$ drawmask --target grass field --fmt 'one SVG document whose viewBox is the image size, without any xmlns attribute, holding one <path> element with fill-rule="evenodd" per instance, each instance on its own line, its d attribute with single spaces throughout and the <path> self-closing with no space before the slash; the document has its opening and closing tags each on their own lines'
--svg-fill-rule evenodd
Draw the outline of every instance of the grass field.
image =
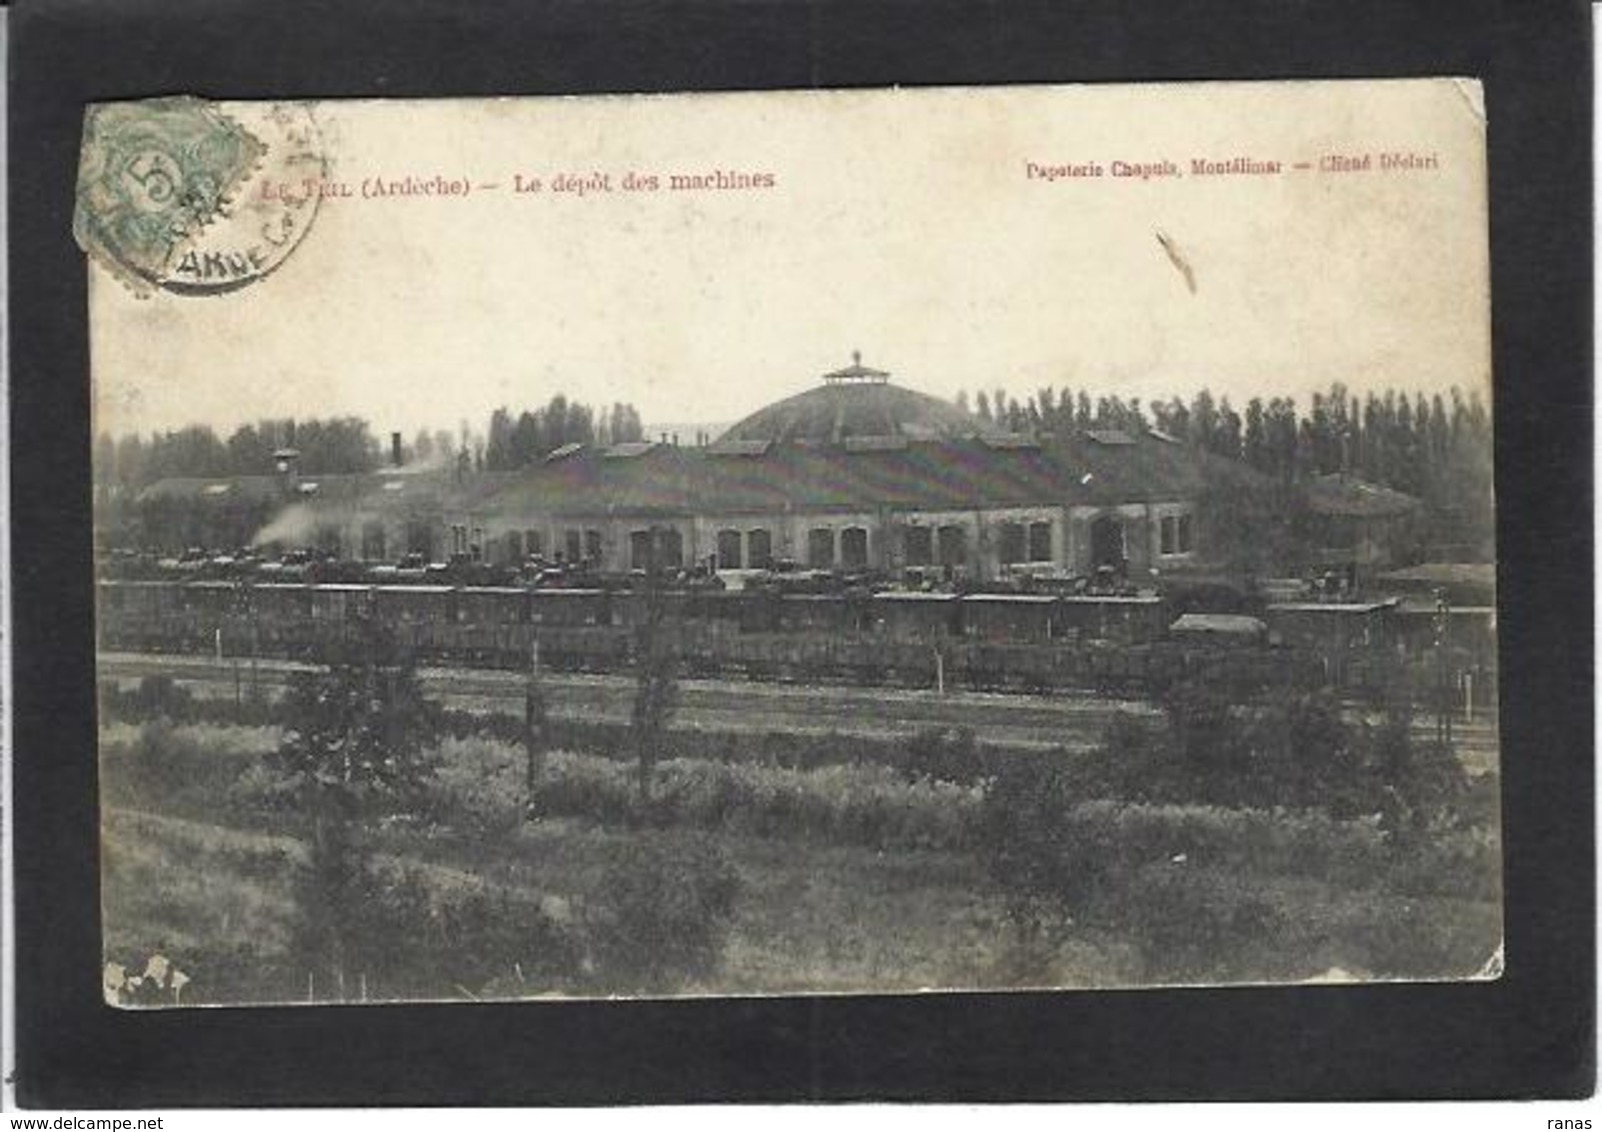
<svg viewBox="0 0 1602 1132">
<path fill-rule="evenodd" d="M 1387 853 L 1372 822 L 1214 807 L 1086 803 L 1074 817 L 1112 831 L 1127 867 L 1084 914 L 1049 913 L 1026 931 L 982 847 L 983 787 L 915 778 L 880 765 L 840 764 L 806 770 L 693 758 L 659 765 L 655 807 L 646 821 L 631 811 L 629 765 L 577 752 L 550 752 L 538 768 L 538 820 L 524 821 L 525 763 L 517 746 L 478 736 L 439 742 L 429 797 L 417 812 L 376 825 L 368 837 L 379 898 L 401 902 L 373 933 L 396 945 L 426 936 L 438 945 L 352 966 L 341 987 L 317 977 L 302 953 L 303 918 L 296 884 L 309 859 L 304 818 L 286 805 L 265 762 L 282 736 L 277 728 L 155 723 L 103 727 L 103 898 L 107 959 L 134 969 L 159 952 L 189 974 L 183 1002 L 593 995 L 640 990 L 676 994 L 834 993 L 1032 986 L 1101 987 L 1150 983 L 1474 976 L 1490 958 L 1501 936 L 1494 835 L 1470 830 L 1406 858 Z M 619 875 L 663 862 L 667 879 L 702 868 L 725 871 L 731 884 L 715 910 L 700 889 L 645 894 L 648 915 L 714 923 L 711 958 L 645 984 L 612 978 L 619 946 L 670 943 L 674 933 L 627 905 Z"/>
</svg>

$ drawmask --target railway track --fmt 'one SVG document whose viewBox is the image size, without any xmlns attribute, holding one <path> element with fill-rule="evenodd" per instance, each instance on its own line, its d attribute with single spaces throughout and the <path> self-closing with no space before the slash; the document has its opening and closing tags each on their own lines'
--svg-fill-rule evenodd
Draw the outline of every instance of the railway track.
<svg viewBox="0 0 1602 1132">
<path fill-rule="evenodd" d="M 1085 750 L 1099 743 L 1110 720 L 1121 711 L 1156 719 L 1160 711 L 1150 702 L 1102 698 L 1089 693 L 1043 696 L 949 691 L 943 695 L 925 690 L 798 685 L 704 679 L 682 679 L 674 729 L 756 733 L 776 731 L 817 734 L 832 732 L 880 738 L 903 737 L 931 727 L 969 727 L 985 742 L 1018 748 Z M 268 695 L 281 691 L 294 671 L 312 670 L 314 666 L 279 660 L 217 660 L 207 657 L 102 652 L 98 662 L 99 677 L 131 685 L 147 675 L 167 675 L 199 697 L 220 699 L 249 694 L 253 681 Z M 556 720 L 627 724 L 636 688 L 631 676 L 545 672 L 541 677 L 549 714 Z M 483 713 L 521 714 L 526 681 L 522 674 L 490 669 L 425 667 L 418 670 L 425 691 L 449 707 Z"/>
<path fill-rule="evenodd" d="M 1045 695 L 877 688 L 687 678 L 680 681 L 680 702 L 672 723 L 675 730 L 757 734 L 776 731 L 810 734 L 836 733 L 884 739 L 902 738 L 932 727 L 968 727 L 984 742 L 1000 746 L 1039 750 L 1090 750 L 1101 742 L 1109 721 L 1120 712 L 1157 720 L 1161 711 L 1152 701 L 1106 698 L 1090 692 Z M 149 675 L 169 675 L 200 698 L 223 699 L 248 694 L 253 682 L 266 694 L 277 695 L 296 671 L 314 671 L 316 666 L 276 659 L 228 659 L 168 654 L 102 653 L 98 663 L 100 676 L 129 686 Z M 551 718 L 566 722 L 628 724 L 636 685 L 629 675 L 545 673 L 540 676 Z M 524 675 L 504 670 L 430 666 L 418 670 L 426 692 L 449 707 L 482 714 L 521 714 L 526 683 Z M 1494 714 L 1481 711 L 1474 720 L 1454 719 L 1452 740 L 1460 758 L 1472 774 L 1490 773 L 1499 767 L 1499 733 Z M 1434 717 L 1421 714 L 1413 723 L 1415 739 L 1426 742 L 1434 736 Z"/>
</svg>

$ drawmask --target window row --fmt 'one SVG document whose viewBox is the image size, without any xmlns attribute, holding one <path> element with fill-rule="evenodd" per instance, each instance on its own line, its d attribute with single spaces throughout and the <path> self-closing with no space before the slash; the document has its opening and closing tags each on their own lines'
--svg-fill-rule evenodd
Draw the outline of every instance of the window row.
<svg viewBox="0 0 1602 1132">
<path fill-rule="evenodd" d="M 511 564 L 548 554 L 543 530 L 510 530 L 499 536 L 498 545 L 487 543 L 482 528 L 454 525 L 449 530 L 448 553 L 480 560 L 488 556 Z M 960 524 L 936 526 L 909 526 L 902 529 L 903 558 L 907 566 L 961 566 L 968 562 L 969 530 Z M 807 534 L 805 564 L 812 569 L 865 569 L 869 564 L 869 533 L 864 527 L 813 527 Z M 1053 530 L 1050 521 L 1001 523 L 995 528 L 999 562 L 1005 565 L 1053 562 Z M 716 569 L 770 569 L 774 559 L 772 532 L 765 528 L 746 529 L 724 528 L 715 535 Z M 569 528 L 559 531 L 552 550 L 556 559 L 572 563 L 603 561 L 604 534 L 596 528 Z M 1190 554 L 1194 549 L 1193 518 L 1188 514 L 1163 516 L 1160 522 L 1160 552 L 1164 555 Z M 676 567 L 684 565 L 683 534 L 672 528 L 659 528 L 659 564 Z M 377 523 L 366 525 L 361 534 L 362 556 L 369 560 L 384 560 L 387 548 L 384 528 Z M 630 533 L 629 567 L 646 569 L 651 531 L 637 530 Z M 408 528 L 405 537 L 409 550 L 431 551 L 426 529 L 417 533 Z"/>
</svg>

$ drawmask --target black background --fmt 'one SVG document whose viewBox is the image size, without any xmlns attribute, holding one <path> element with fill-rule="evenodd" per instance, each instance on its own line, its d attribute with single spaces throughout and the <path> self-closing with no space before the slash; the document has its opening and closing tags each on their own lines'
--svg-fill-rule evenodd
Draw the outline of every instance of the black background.
<svg viewBox="0 0 1602 1132">
<path fill-rule="evenodd" d="M 1336 1098 L 1585 1096 L 1594 1076 L 1594 881 L 1592 751 L 1590 33 L 1585 3 L 1109 2 L 649 0 L 242 2 L 238 0 L 40 0 L 12 10 L 12 393 L 18 1096 L 28 1106 L 603 1104 L 702 1100 Z M 69 236 L 83 103 L 185 92 L 216 98 L 475 95 L 986 83 L 1442 75 L 1479 76 L 1486 82 L 1491 175 L 1507 898 L 1507 975 L 1490 984 L 635 1003 L 116 1012 L 101 1005 L 97 898 L 86 263 Z"/>
</svg>

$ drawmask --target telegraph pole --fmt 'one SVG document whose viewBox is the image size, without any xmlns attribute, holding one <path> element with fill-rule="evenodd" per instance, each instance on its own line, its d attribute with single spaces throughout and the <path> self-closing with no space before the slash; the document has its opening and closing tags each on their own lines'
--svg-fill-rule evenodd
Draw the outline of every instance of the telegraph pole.
<svg viewBox="0 0 1602 1132">
<path fill-rule="evenodd" d="M 1450 606 L 1445 589 L 1436 590 L 1436 602 L 1434 620 L 1434 644 L 1437 666 L 1436 741 L 1450 747 L 1452 741 L 1452 716 L 1454 708 L 1454 699 L 1450 685 L 1449 641 L 1450 635 Z"/>
<path fill-rule="evenodd" d="M 526 820 L 536 819 L 535 804 L 540 755 L 543 749 L 547 715 L 543 691 L 539 677 L 539 641 L 536 633 L 531 640 L 525 695 L 524 739 L 526 758 Z"/>
</svg>

